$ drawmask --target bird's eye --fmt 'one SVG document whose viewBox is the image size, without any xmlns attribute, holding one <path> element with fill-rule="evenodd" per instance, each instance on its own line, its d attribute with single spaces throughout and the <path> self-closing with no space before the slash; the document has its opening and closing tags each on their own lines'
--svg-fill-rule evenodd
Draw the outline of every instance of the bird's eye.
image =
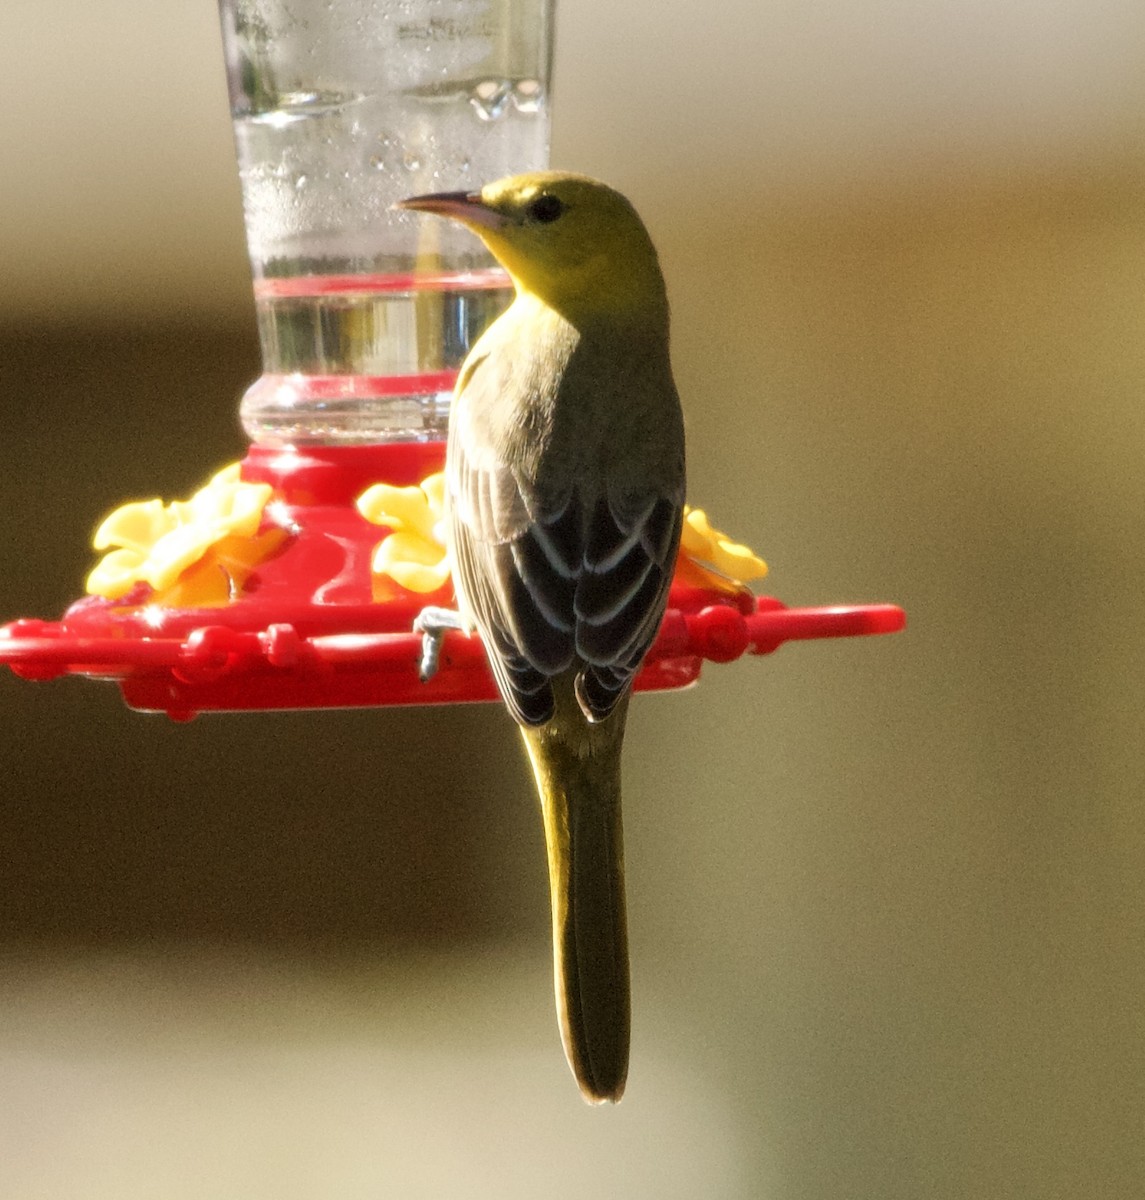
<svg viewBox="0 0 1145 1200">
<path fill-rule="evenodd" d="M 559 198 L 550 194 L 542 194 L 528 205 L 526 211 L 528 217 L 532 220 L 547 224 L 552 222 L 561 216 L 564 211 L 565 207 Z"/>
</svg>

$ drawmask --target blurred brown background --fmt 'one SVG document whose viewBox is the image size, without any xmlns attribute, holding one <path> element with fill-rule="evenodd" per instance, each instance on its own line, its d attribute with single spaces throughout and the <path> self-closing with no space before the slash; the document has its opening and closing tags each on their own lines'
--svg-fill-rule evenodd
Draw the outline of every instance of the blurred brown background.
<svg viewBox="0 0 1145 1200">
<path fill-rule="evenodd" d="M 690 422 L 691 498 L 771 562 L 770 590 L 791 603 L 894 599 L 910 611 L 910 630 L 898 637 L 787 647 L 772 658 L 708 669 L 698 691 L 638 702 L 629 739 L 626 817 L 636 1020 L 629 1096 L 615 1112 L 585 1109 L 563 1065 L 552 1015 L 541 825 L 509 720 L 496 708 L 200 718 L 186 727 L 125 711 L 112 687 L 74 681 L 34 686 L 0 674 L 0 1195 L 7 1197 L 600 1197 L 831 1200 L 1138 1197 L 1145 1189 L 1145 816 L 1142 809 L 1145 234 L 1145 13 L 1138 0 L 856 5 L 618 5 L 593 0 L 561 10 L 553 162 L 605 176 L 633 196 L 659 242 L 674 304 L 676 367 Z M 183 496 L 244 449 L 235 407 L 259 369 L 214 7 L 6 3 L 1 60 L 0 178 L 0 617 L 57 614 L 81 589 L 95 522 L 122 499 Z"/>
</svg>

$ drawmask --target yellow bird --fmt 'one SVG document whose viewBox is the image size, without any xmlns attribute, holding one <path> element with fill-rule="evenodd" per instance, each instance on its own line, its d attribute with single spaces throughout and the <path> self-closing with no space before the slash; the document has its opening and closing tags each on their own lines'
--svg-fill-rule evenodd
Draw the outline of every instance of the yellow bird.
<svg viewBox="0 0 1145 1200">
<path fill-rule="evenodd" d="M 620 754 L 631 683 L 662 621 L 679 542 L 685 487 L 684 424 L 669 362 L 669 312 L 664 282 L 653 243 L 628 199 L 585 176 L 545 171 L 504 179 L 476 191 L 417 196 L 399 206 L 455 219 L 475 232 L 511 275 L 517 293 L 509 309 L 482 334 L 462 367 L 452 404 L 447 455 L 447 536 L 460 617 L 482 639 L 501 693 L 522 732 L 540 794 L 548 853 L 557 1009 L 566 1056 L 585 1097 L 591 1104 L 620 1099 L 628 1070 L 630 1014 L 621 817 Z M 421 626 L 440 637 L 431 617 Z"/>
</svg>

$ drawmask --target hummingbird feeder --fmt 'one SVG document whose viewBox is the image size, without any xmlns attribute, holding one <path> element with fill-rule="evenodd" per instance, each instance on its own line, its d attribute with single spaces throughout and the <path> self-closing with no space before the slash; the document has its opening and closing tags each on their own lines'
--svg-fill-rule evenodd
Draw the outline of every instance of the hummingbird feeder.
<svg viewBox="0 0 1145 1200">
<path fill-rule="evenodd" d="M 186 719 L 200 712 L 495 701 L 497 691 L 478 638 L 448 633 L 438 672 L 427 683 L 420 680 L 421 637 L 412 626 L 423 606 L 450 604 L 452 593 L 440 527 L 445 436 L 452 386 L 470 344 L 512 298 L 509 280 L 472 236 L 450 225 L 422 222 L 389 206 L 408 194 L 471 188 L 505 175 L 544 168 L 548 154 L 553 0 L 515 0 L 496 6 L 385 0 L 372 6 L 364 27 L 353 6 L 310 0 L 219 0 L 264 371 L 243 398 L 239 414 L 252 443 L 242 461 L 220 471 L 188 501 L 124 504 L 99 526 L 86 594 L 57 620 L 19 619 L 0 627 L 0 661 L 28 680 L 74 675 L 117 682 L 129 707 Z M 767 568 L 748 550 L 716 531 L 699 509 L 688 512 L 667 614 L 634 685 L 638 691 L 677 688 L 696 682 L 703 664 L 769 653 L 785 641 L 893 632 L 904 627 L 903 610 L 887 604 L 792 608 L 748 588 Z"/>
</svg>

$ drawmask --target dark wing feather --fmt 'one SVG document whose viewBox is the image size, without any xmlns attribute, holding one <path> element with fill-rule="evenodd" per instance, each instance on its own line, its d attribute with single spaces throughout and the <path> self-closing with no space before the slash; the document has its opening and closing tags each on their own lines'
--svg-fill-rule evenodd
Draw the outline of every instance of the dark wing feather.
<svg viewBox="0 0 1145 1200">
<path fill-rule="evenodd" d="M 682 497 L 652 496 L 633 502 L 602 501 L 597 503 L 588 533 L 583 570 L 576 589 L 574 608 L 577 617 L 576 650 L 585 665 L 577 682 L 577 699 L 589 720 L 603 720 L 623 696 L 657 632 L 668 597 L 682 522 Z"/>
<path fill-rule="evenodd" d="M 540 725 L 548 721 L 553 713 L 554 703 L 548 674 L 541 670 L 520 651 L 511 627 L 503 614 L 504 604 L 494 585 L 495 581 L 489 561 L 492 551 L 502 549 L 475 540 L 466 526 L 454 522 L 452 535 L 453 569 L 459 603 L 477 625 L 499 690 L 515 720 L 524 725 Z"/>
</svg>

